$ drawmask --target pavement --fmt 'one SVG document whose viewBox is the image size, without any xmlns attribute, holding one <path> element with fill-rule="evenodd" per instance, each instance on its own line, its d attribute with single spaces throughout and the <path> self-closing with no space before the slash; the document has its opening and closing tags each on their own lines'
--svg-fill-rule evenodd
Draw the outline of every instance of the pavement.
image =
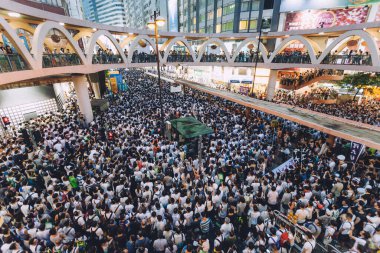
<svg viewBox="0 0 380 253">
<path fill-rule="evenodd" d="M 320 131 L 328 134 L 348 140 L 364 144 L 364 145 L 380 150 L 380 128 L 373 126 L 324 114 L 300 108 L 282 104 L 278 104 L 253 98 L 239 94 L 221 90 L 190 81 L 181 79 L 176 79 L 175 82 L 200 91 L 234 102 L 247 107 L 262 111 L 266 113 L 278 116 L 283 118 Z"/>
</svg>

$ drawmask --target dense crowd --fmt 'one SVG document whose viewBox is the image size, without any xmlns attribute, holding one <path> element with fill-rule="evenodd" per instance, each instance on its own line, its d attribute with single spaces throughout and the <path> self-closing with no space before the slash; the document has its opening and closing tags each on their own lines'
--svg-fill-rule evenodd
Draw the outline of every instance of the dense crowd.
<svg viewBox="0 0 380 253">
<path fill-rule="evenodd" d="M 375 100 L 362 101 L 354 100 L 356 101 L 351 100 L 344 102 L 327 104 L 318 102 L 319 100 L 336 99 L 338 95 L 334 89 L 326 88 L 317 88 L 308 93 L 302 94 L 296 94 L 292 92 L 281 90 L 277 91 L 273 101 L 279 103 L 284 103 L 311 110 L 342 118 L 356 121 L 376 126 L 380 126 L 380 102 Z"/>
<path fill-rule="evenodd" d="M 315 69 L 313 70 L 308 70 L 304 72 L 296 73 L 298 72 L 290 72 L 282 73 L 280 77 L 280 84 L 286 86 L 296 89 L 312 80 L 313 79 L 317 77 L 324 76 L 339 75 L 343 75 L 343 71 L 328 69 L 330 70 L 320 69 Z"/>
<path fill-rule="evenodd" d="M 0 166 L 2 173 L 0 177 L 1 227 L 0 239 L 2 252 L 84 252 L 172 253 L 209 252 L 227 253 L 242 252 L 287 252 L 298 243 L 304 253 L 311 253 L 320 245 L 327 245 L 339 240 L 344 248 L 350 248 L 356 252 L 376 252 L 380 245 L 378 179 L 379 162 L 374 151 L 365 152 L 355 166 L 336 155 L 349 156 L 350 148 L 344 140 L 336 139 L 334 144 L 327 142 L 324 134 L 255 110 L 247 111 L 241 106 L 191 90 L 180 93 L 170 93 L 168 83 L 163 88 L 163 103 L 166 120 L 182 117 L 193 116 L 214 130 L 213 134 L 203 137 L 202 160 L 190 153 L 190 144 L 179 142 L 176 135 L 170 140 L 162 136 L 156 81 L 137 70 L 130 70 L 126 72 L 129 89 L 126 93 L 109 95 L 110 109 L 99 115 L 86 127 L 82 116 L 78 114 L 75 100 L 69 103 L 64 112 L 37 118 L 21 128 L 17 135 L 3 138 L 0 148 Z M 277 211 L 294 218 L 297 225 L 305 227 L 304 238 L 295 238 L 294 226 L 286 226 L 276 223 Z M 275 166 L 293 156 L 294 164 L 278 174 L 271 171 Z"/>
</svg>

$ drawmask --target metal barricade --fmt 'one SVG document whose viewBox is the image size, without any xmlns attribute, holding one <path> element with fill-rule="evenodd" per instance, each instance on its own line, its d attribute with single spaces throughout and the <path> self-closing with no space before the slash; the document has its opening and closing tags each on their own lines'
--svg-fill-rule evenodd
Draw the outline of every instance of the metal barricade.
<svg viewBox="0 0 380 253">
<path fill-rule="evenodd" d="M 284 215 L 277 210 L 274 211 L 275 215 L 275 223 L 278 227 L 281 225 L 285 227 L 288 226 L 294 236 L 294 245 L 291 249 L 290 252 L 301 252 L 303 246 L 305 242 L 305 237 L 308 230 L 307 228 L 298 225 L 289 220 L 289 218 Z M 331 244 L 325 245 L 317 241 L 316 240 L 316 245 L 313 251 L 313 253 L 342 253 L 341 251 L 336 248 L 332 245 Z"/>
</svg>

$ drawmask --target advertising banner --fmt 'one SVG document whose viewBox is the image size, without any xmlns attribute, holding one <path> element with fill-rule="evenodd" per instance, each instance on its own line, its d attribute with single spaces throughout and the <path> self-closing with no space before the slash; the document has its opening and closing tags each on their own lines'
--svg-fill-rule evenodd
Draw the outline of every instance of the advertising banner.
<svg viewBox="0 0 380 253">
<path fill-rule="evenodd" d="M 297 12 L 287 13 L 285 23 L 284 31 L 309 29 L 326 28 L 337 26 L 341 26 L 365 23 L 367 19 L 369 12 L 369 7 L 351 7 L 349 8 L 343 8 L 331 10 L 313 10 L 303 11 Z"/>
<path fill-rule="evenodd" d="M 298 11 L 302 10 L 315 9 L 323 9 L 341 7 L 351 6 L 355 6 L 368 5 L 380 2 L 380 0 L 331 0 L 327 1 L 309 0 L 282 0 L 280 10 L 282 12 Z"/>
<path fill-rule="evenodd" d="M 375 19 L 374 21 L 376 21 L 374 22 L 380 21 L 380 4 L 377 8 Z"/>
</svg>

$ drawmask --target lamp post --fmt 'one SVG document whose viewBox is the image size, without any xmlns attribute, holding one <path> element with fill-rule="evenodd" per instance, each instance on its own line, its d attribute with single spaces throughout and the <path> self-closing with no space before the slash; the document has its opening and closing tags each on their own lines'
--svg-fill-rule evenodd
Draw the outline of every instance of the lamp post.
<svg viewBox="0 0 380 253">
<path fill-rule="evenodd" d="M 164 135 L 164 115 L 163 111 L 162 92 L 162 88 L 160 74 L 160 60 L 159 56 L 158 39 L 159 38 L 158 31 L 158 27 L 161 26 L 165 25 L 165 20 L 163 17 L 159 16 L 161 14 L 157 11 L 154 11 L 154 13 L 151 17 L 151 21 L 150 19 L 147 24 L 149 29 L 154 29 L 155 36 L 156 58 L 157 65 L 158 81 L 159 93 L 160 113 L 160 130 L 163 137 Z"/>
</svg>

